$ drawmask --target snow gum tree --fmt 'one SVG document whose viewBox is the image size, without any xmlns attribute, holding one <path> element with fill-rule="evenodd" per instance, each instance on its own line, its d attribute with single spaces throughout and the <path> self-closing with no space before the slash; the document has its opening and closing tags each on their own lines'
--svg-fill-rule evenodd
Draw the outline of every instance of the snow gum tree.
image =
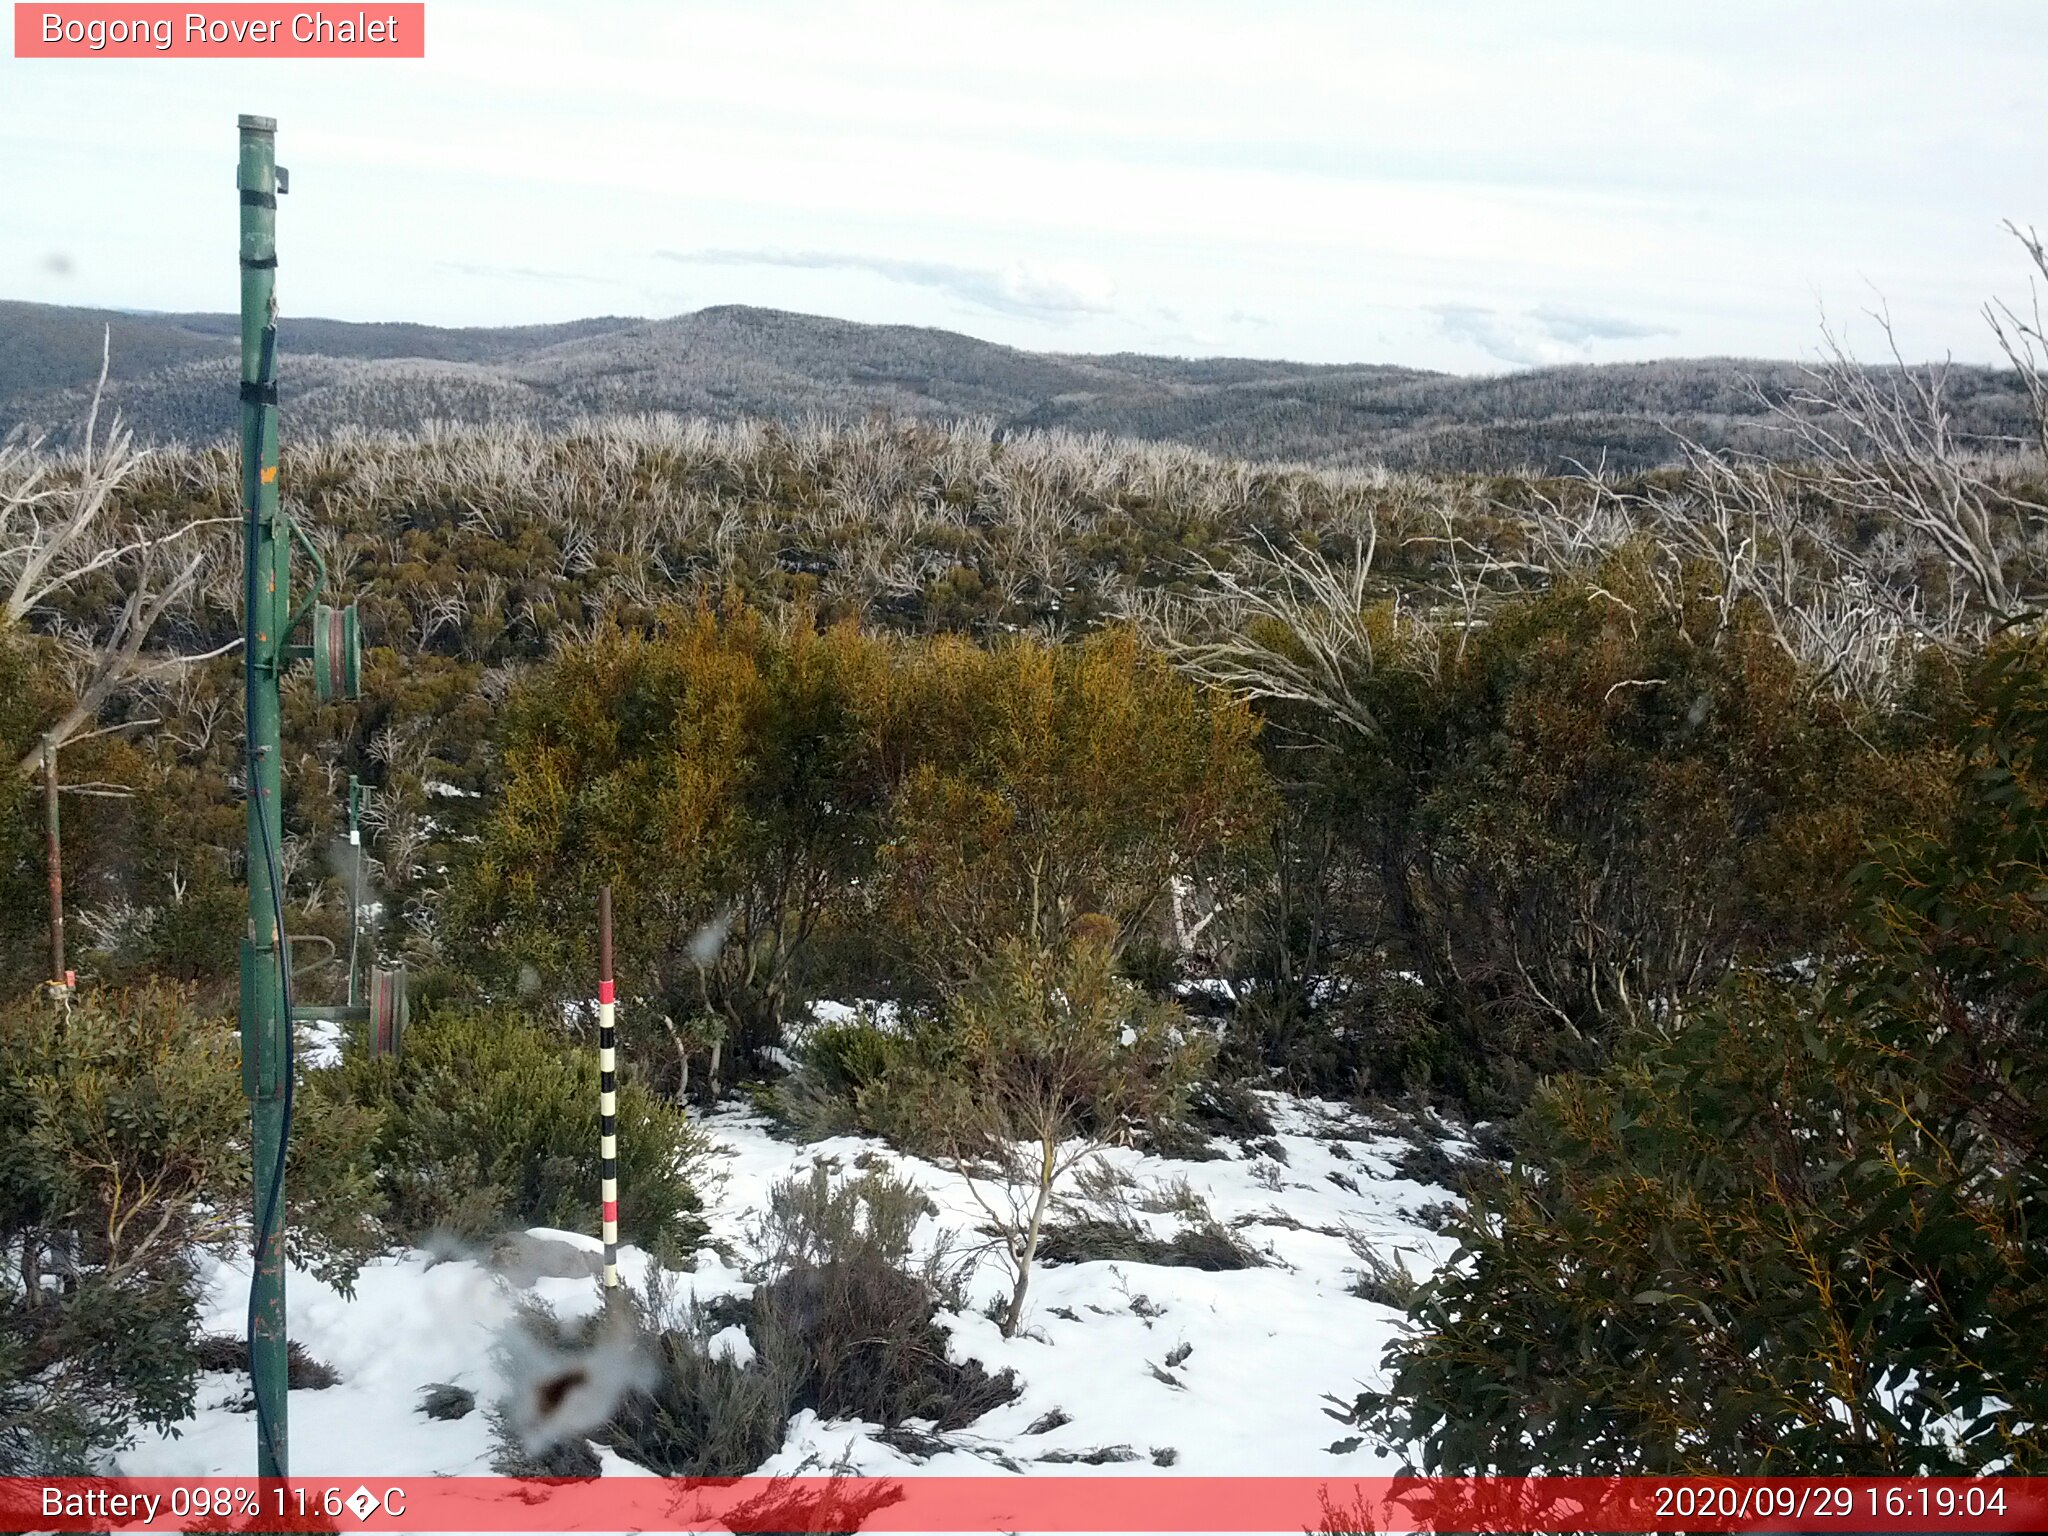
<svg viewBox="0 0 2048 1536">
<path fill-rule="evenodd" d="M 943 983 L 969 974 L 1015 938 L 1047 948 L 1065 944 L 1090 915 L 1109 918 L 1118 944 L 1160 919 L 1176 879 L 1228 887 L 1240 853 L 1259 839 L 1270 810 L 1270 786 L 1256 750 L 1257 720 L 1249 709 L 1192 685 L 1127 629 L 1113 629 L 1068 646 L 1022 640 L 985 650 L 957 640 L 936 641 L 913 656 L 905 689 L 923 723 L 918 756 L 900 780 L 882 863 L 888 924 L 913 950 L 919 968 Z"/>
<path fill-rule="evenodd" d="M 949 1145 L 949 1162 L 964 1176 L 995 1232 L 1014 1281 L 999 1323 L 1007 1337 L 1020 1325 L 1035 1260 L 1055 1195 L 1071 1173 L 1107 1147 L 1127 1141 L 1141 1128 L 1172 1117 L 1208 1059 L 1207 1040 L 1189 1036 L 1177 1005 L 1150 997 L 1114 973 L 1112 933 L 1100 918 L 1056 951 L 1017 942 L 1002 945 L 976 978 L 949 998 L 946 1013 L 955 1060 L 929 1087 L 931 1109 Z"/>
</svg>

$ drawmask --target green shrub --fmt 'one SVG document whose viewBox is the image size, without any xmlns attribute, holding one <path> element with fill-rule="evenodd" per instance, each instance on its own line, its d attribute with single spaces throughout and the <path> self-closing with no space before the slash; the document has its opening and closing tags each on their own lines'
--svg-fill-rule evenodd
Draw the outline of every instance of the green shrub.
<svg viewBox="0 0 2048 1536">
<path fill-rule="evenodd" d="M 1144 1182 L 1107 1161 L 1100 1160 L 1075 1169 L 1072 1193 L 1059 1200 L 1057 1217 L 1047 1220 L 1040 1237 L 1038 1259 L 1047 1264 L 1098 1261 L 1121 1261 L 1213 1271 L 1241 1270 L 1266 1265 L 1268 1257 L 1246 1243 L 1218 1219 L 1207 1200 L 1184 1178 Z M 1177 1217 L 1177 1228 L 1167 1237 L 1156 1236 L 1143 1219 L 1144 1215 Z"/>
<path fill-rule="evenodd" d="M 206 1334 L 194 1339 L 193 1354 L 198 1369 L 207 1372 L 246 1375 L 249 1369 L 249 1343 L 244 1335 Z M 287 1340 L 287 1382 L 289 1390 L 324 1390 L 338 1384 L 342 1378 L 333 1367 L 311 1355 L 298 1340 Z"/>
<path fill-rule="evenodd" d="M 772 1111 L 806 1140 L 855 1133 L 878 1137 L 899 1148 L 922 1156 L 941 1157 L 952 1142 L 951 1129 L 964 1114 L 963 1058 L 959 1039 L 942 1014 L 927 1008 L 907 1009 L 901 1021 L 886 1026 L 866 1016 L 813 1029 L 798 1049 L 796 1070 L 773 1093 Z"/>
<path fill-rule="evenodd" d="M 1194 1084 L 1188 1096 L 1188 1118 L 1191 1125 L 1210 1136 L 1224 1137 L 1243 1142 L 1272 1136 L 1276 1128 L 1252 1083 L 1241 1077 L 1227 1077 L 1220 1075 Z"/>
<path fill-rule="evenodd" d="M 1240 990 L 1232 1013 L 1226 1047 L 1237 1069 L 1260 1074 L 1268 1086 L 1333 1097 L 1399 1097 L 1432 1089 L 1462 1094 L 1480 1081 L 1471 1075 L 1481 1064 L 1461 1057 L 1454 1033 L 1444 1024 L 1430 992 L 1408 977 L 1387 972 L 1377 956 L 1360 974 L 1346 976 L 1342 988 L 1322 997 L 1302 978 L 1286 981 L 1254 975 Z"/>
<path fill-rule="evenodd" d="M 500 726 L 501 783 L 453 888 L 454 939 L 479 972 L 501 982 L 530 966 L 544 997 L 573 997 L 591 974 L 596 886 L 615 885 L 617 962 L 653 1006 L 626 1018 L 626 1036 L 647 1069 L 667 1071 L 674 1053 L 646 1020 L 711 1012 L 724 1019 L 728 1066 L 756 1061 L 762 1048 L 779 1045 L 797 969 L 823 916 L 870 868 L 887 787 L 878 717 L 887 716 L 892 644 L 849 623 L 820 630 L 802 609 L 773 618 L 734 597 L 666 613 L 650 632 L 608 625 L 529 672 L 509 697 Z"/>
<path fill-rule="evenodd" d="M 73 701 L 66 648 L 0 617 L 0 998 L 50 979 L 47 870 L 42 771 L 18 772 L 22 760 L 37 761 L 43 733 L 64 716 Z M 122 903 L 135 886 L 135 866 L 149 857 L 137 825 L 148 788 L 137 749 L 120 733 L 86 733 L 72 737 L 59 751 L 59 780 L 64 785 L 96 784 L 111 794 L 63 794 L 60 810 L 66 907 L 71 917 L 66 962 L 85 976 L 101 979 L 79 915 Z M 201 870 L 203 860 L 190 859 L 187 874 Z"/>
<path fill-rule="evenodd" d="M 431 1383 L 421 1389 L 419 1410 L 425 1417 L 439 1421 L 455 1421 L 468 1416 L 476 1408 L 474 1390 L 449 1383 Z"/>
<path fill-rule="evenodd" d="M 401 1057 L 376 1059 L 351 1051 L 343 1066 L 325 1074 L 329 1090 L 379 1113 L 378 1174 L 397 1231 L 415 1241 L 437 1231 L 479 1240 L 511 1228 L 544 1226 L 595 1233 L 599 1223 L 596 1052 L 508 1011 L 439 1007 L 409 1028 Z M 637 1246 L 672 1257 L 690 1251 L 704 1234 L 698 1184 L 707 1171 L 706 1144 L 679 1108 L 654 1096 L 628 1071 L 617 1096 L 621 1233 Z"/>
<path fill-rule="evenodd" d="M 1382 1246 L 1359 1229 L 1346 1227 L 1345 1240 L 1360 1264 L 1348 1289 L 1351 1295 L 1401 1311 L 1412 1306 L 1422 1282 L 1408 1267 L 1401 1249 L 1383 1251 Z"/>
<path fill-rule="evenodd" d="M 777 1114 L 810 1140 L 857 1132 L 889 1136 L 891 1129 L 879 1121 L 891 1084 L 902 1080 L 915 1054 L 913 1040 L 866 1017 L 815 1026 L 804 1037 L 796 1053 L 797 1069 L 774 1090 Z"/>
<path fill-rule="evenodd" d="M 1050 949 L 1105 936 L 1114 949 L 1143 937 L 1168 904 L 1173 879 L 1209 878 L 1228 885 L 1244 847 L 1257 843 L 1270 810 L 1268 778 L 1255 749 L 1259 723 L 1244 705 L 1194 686 L 1128 628 L 1115 627 L 1060 645 L 1022 637 L 984 648 L 941 637 L 906 653 L 901 704 L 905 737 L 879 858 L 880 945 L 903 947 L 936 986 L 968 982 L 1018 939 Z"/>
<path fill-rule="evenodd" d="M 1177 1004 L 1150 997 L 1114 973 L 1113 932 L 1098 930 L 1050 951 L 1018 942 L 1007 943 L 945 1002 L 946 1039 L 957 1054 L 949 1072 L 929 1085 L 930 1122 L 949 1167 L 969 1180 L 1013 1276 L 1012 1292 L 1000 1323 L 1006 1337 L 1019 1328 L 1033 1266 L 1054 1200 L 1067 1180 L 1108 1146 L 1130 1143 L 1184 1119 L 1188 1091 L 1210 1063 L 1212 1041 L 1189 1027 Z"/>
<path fill-rule="evenodd" d="M 959 1308 L 964 1271 L 951 1263 L 943 1240 L 922 1265 L 906 1268 L 916 1224 L 936 1209 L 915 1185 L 880 1169 L 835 1182 L 822 1167 L 806 1178 L 792 1177 L 774 1187 L 760 1234 L 769 1277 L 753 1296 L 748 1327 L 758 1353 L 794 1382 L 792 1410 L 809 1407 L 826 1419 L 857 1418 L 891 1427 L 907 1419 L 929 1419 L 942 1429 L 958 1428 L 1018 1394 L 1009 1372 L 991 1378 L 979 1363 L 950 1361 L 945 1334 L 934 1321 L 938 1307 Z"/>
<path fill-rule="evenodd" d="M 34 779 L 13 771 L 15 762 L 34 745 L 34 730 L 41 724 L 39 700 L 32 700 L 31 686 L 36 680 L 31 647 L 12 631 L 0 628 L 0 767 L 6 770 L 0 777 L 0 985 L 9 992 L 47 977 L 47 877 L 42 858 L 39 797 Z"/>
<path fill-rule="evenodd" d="M 1958 816 L 1945 832 L 1886 848 L 1860 877 L 1870 952 L 1813 982 L 1747 974 L 1667 1027 L 1635 1034 L 1603 1073 L 1546 1088 L 1521 1122 L 1523 1162 L 1491 1185 L 1460 1225 L 1465 1261 L 1445 1267 L 1414 1299 L 1414 1332 L 1390 1351 L 1391 1392 L 1361 1396 L 1352 1414 L 1392 1440 L 1416 1444 L 1430 1472 L 2043 1473 L 2048 1460 L 2048 1032 L 2048 688 L 2039 647 L 1998 656 L 1986 669 L 1987 717 L 1968 737 Z"/>
<path fill-rule="evenodd" d="M 624 1401 L 601 1436 L 618 1453 L 660 1475 L 678 1477 L 731 1477 L 751 1474 L 782 1447 L 797 1390 L 797 1364 L 786 1357 L 741 1362 L 710 1349 L 710 1339 L 728 1325 L 694 1304 L 672 1305 L 657 1275 L 637 1304 L 643 1346 L 653 1363 L 654 1386 Z"/>
<path fill-rule="evenodd" d="M 1121 1261 L 1215 1272 L 1241 1270 L 1263 1266 L 1266 1259 L 1213 1218 L 1183 1226 L 1167 1239 L 1156 1236 L 1134 1220 L 1114 1217 L 1086 1217 L 1049 1224 L 1041 1235 L 1037 1260 L 1047 1265 L 1096 1261 Z"/>
<path fill-rule="evenodd" d="M 1627 545 L 1595 568 L 1496 606 L 1485 623 L 1458 638 L 1379 635 L 1351 684 L 1372 730 L 1331 731 L 1331 721 L 1274 705 L 1272 766 L 1290 801 L 1241 963 L 1254 982 L 1242 1029 L 1259 1061 L 1296 1086 L 1328 1094 L 1444 1093 L 1480 1115 L 1519 1110 L 1544 1074 L 1598 1069 L 1616 1037 L 1662 1016 L 1733 966 L 1766 965 L 1837 949 L 1853 911 L 1840 877 L 1874 836 L 1938 820 L 1947 804 L 1953 744 L 1931 727 L 1962 693 L 1942 663 L 1929 663 L 1923 695 L 1892 708 L 1841 701 L 1785 653 L 1755 606 L 1659 596 L 1659 550 Z M 1305 751 L 1302 736 L 1332 743 Z"/>
<path fill-rule="evenodd" d="M 1360 1400 L 1362 1418 L 1391 1439 L 1416 1443 L 1432 1472 L 1965 1473 L 2012 1460 L 2011 1471 L 2041 1469 L 2048 1439 L 2048 1268 L 2028 1234 L 2048 1199 L 2040 1170 L 2013 1165 L 1874 1019 L 1812 989 L 1757 983 L 1737 988 L 1668 1036 L 1641 1043 L 1599 1078 L 1562 1083 L 1541 1094 L 1524 1121 L 1526 1165 L 1485 1194 L 1457 1228 L 1470 1267 L 1447 1267 L 1413 1302 L 1415 1333 L 1394 1351 L 1392 1392 Z"/>
<path fill-rule="evenodd" d="M 79 1475 L 103 1469 L 105 1454 L 127 1443 L 138 1423 L 162 1429 L 191 1414 L 198 1372 L 189 1352 L 198 1317 L 199 1282 L 191 1268 L 166 1265 L 147 1281 L 86 1273 L 66 1292 L 33 1300 L 11 1280 L 0 1284 L 0 1476 Z"/>
<path fill-rule="evenodd" d="M 801 1061 L 809 1080 L 825 1094 L 851 1096 L 886 1079 L 900 1063 L 905 1053 L 904 1038 L 869 1019 L 858 1018 L 815 1027 L 804 1040 Z"/>
<path fill-rule="evenodd" d="M 590 934 L 596 884 L 615 883 L 618 962 L 654 1005 L 627 1019 L 627 1041 L 649 1071 L 670 1071 L 671 1043 L 642 1021 L 713 1013 L 725 1020 L 726 1066 L 760 1065 L 809 983 L 864 973 L 904 989 L 956 981 L 1016 933 L 1055 945 L 1102 921 L 1135 935 L 1163 908 L 1172 880 L 1224 874 L 1265 816 L 1264 774 L 1253 746 L 1257 725 L 1245 707 L 1198 691 L 1125 628 L 1062 644 L 1021 637 L 989 649 L 952 637 L 897 638 L 845 622 L 823 627 L 800 605 L 773 617 L 735 596 L 667 614 L 646 631 L 618 624 L 559 650 L 510 692 L 498 738 L 502 780 L 452 886 L 447 929 L 454 952 L 500 989 L 529 966 L 543 996 L 565 998 L 591 974 Z"/>
<path fill-rule="evenodd" d="M 233 1023 L 199 1011 L 189 991 L 161 985 L 129 992 L 84 992 L 65 1010 L 27 999 L 0 1011 L 0 1247 L 11 1256 L 0 1281 L 0 1470 L 11 1475 L 89 1470 L 139 1423 L 162 1428 L 190 1414 L 205 1347 L 196 1330 L 201 1287 L 194 1259 L 204 1250 L 223 1252 L 245 1240 L 252 1181 L 247 1155 L 248 1121 Z M 287 1173 L 292 1257 L 343 1287 L 383 1236 L 365 1177 L 370 1121 L 359 1113 L 300 1098 Z"/>
<path fill-rule="evenodd" d="M 814 1163 L 809 1178 L 786 1177 L 771 1188 L 768 1205 L 757 1225 L 754 1243 L 770 1273 L 870 1259 L 891 1265 L 901 1265 L 911 1252 L 917 1224 L 938 1210 L 915 1184 L 886 1170 L 870 1168 L 849 1179 L 834 1181 L 825 1167 Z"/>
</svg>

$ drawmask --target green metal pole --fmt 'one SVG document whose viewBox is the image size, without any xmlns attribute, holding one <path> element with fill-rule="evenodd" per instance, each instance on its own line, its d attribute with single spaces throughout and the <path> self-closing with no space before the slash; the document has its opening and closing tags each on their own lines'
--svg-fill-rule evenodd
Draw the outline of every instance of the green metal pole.
<svg viewBox="0 0 2048 1536">
<path fill-rule="evenodd" d="M 249 1329 L 260 1477 L 284 1477 L 288 1469 L 283 1160 L 290 1106 L 288 1010 L 277 883 L 282 842 L 280 787 L 281 729 L 280 676 L 287 659 L 284 628 L 289 615 L 288 544 L 279 513 L 275 346 L 275 220 L 277 184 L 273 119 L 243 115 L 239 120 L 242 486 L 245 533 L 245 628 L 247 843 L 249 926 L 241 954 L 241 1033 L 244 1087 L 251 1102 L 255 1219 Z"/>
</svg>

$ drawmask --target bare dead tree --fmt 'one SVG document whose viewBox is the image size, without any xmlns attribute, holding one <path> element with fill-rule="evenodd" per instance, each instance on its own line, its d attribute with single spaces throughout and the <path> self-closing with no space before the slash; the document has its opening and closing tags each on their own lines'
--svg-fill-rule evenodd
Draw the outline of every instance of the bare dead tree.
<svg viewBox="0 0 2048 1536">
<path fill-rule="evenodd" d="M 457 589 L 430 594 L 420 605 L 420 614 L 417 621 L 418 643 L 423 647 L 429 644 L 434 636 L 445 628 L 461 634 L 469 618 L 470 604 L 466 593 Z"/>
<path fill-rule="evenodd" d="M 1876 316 L 1894 365 L 1883 369 L 1865 368 L 1824 328 L 1824 359 L 1809 372 L 1810 385 L 1772 409 L 1813 469 L 1797 470 L 1831 506 L 1896 522 L 1925 544 L 1963 584 L 1987 625 L 2011 624 L 2039 608 L 2043 595 L 2027 581 L 2025 556 L 2038 551 L 2042 521 L 2048 508 L 2016 496 L 1990 474 L 1982 453 L 1956 436 L 1948 399 L 1948 371 L 1945 365 L 1916 368 L 1904 364 L 1888 316 Z"/>
<path fill-rule="evenodd" d="M 1555 575 L 1591 569 L 1634 539 L 1647 549 L 1644 569 L 1658 601 L 1675 616 L 1703 597 L 1713 606 L 1716 635 L 1731 627 L 1739 611 L 1756 617 L 1817 686 L 1871 703 L 1883 698 L 1900 676 L 1900 662 L 1921 645 L 1967 650 L 2001 628 L 2037 621 L 2048 606 L 2048 508 L 2025 493 L 2021 459 L 2036 453 L 2048 464 L 2048 347 L 2037 281 L 2048 276 L 2048 251 L 2035 233 L 2012 227 L 2036 273 L 2025 308 L 1994 301 L 1984 311 L 2032 410 L 2030 438 L 1981 442 L 1956 429 L 1947 365 L 1915 367 L 1905 363 L 1888 316 L 1875 313 L 1890 359 L 1884 367 L 1865 367 L 1825 325 L 1821 358 L 1786 398 L 1753 393 L 1791 450 L 1767 459 L 1680 439 L 1687 472 L 1681 484 L 1631 496 L 1596 481 L 1571 507 L 1543 499 L 1527 522 L 1532 559 Z"/>
<path fill-rule="evenodd" d="M 1381 726 L 1357 685 L 1400 631 L 1400 614 L 1392 599 L 1375 600 L 1371 573 L 1378 545 L 1377 525 L 1367 519 L 1356 555 L 1338 564 L 1313 551 L 1281 552 L 1269 546 L 1241 572 L 1206 564 L 1207 587 L 1188 597 L 1181 616 L 1196 622 L 1155 627 L 1151 635 L 1190 676 L 1236 697 L 1307 705 L 1368 739 L 1378 739 Z"/>
<path fill-rule="evenodd" d="M 80 665 L 75 700 L 47 732 L 60 745 L 97 717 L 107 700 L 128 683 L 220 654 L 232 645 L 197 656 L 150 654 L 149 641 L 167 612 L 188 600 L 209 559 L 204 532 L 235 523 L 235 518 L 191 518 L 164 525 L 123 525 L 112 511 L 113 498 L 147 456 L 116 417 L 101 440 L 98 422 L 110 361 L 110 334 L 103 337 L 102 365 L 87 416 L 80 449 L 66 461 L 43 453 L 40 442 L 0 446 L 0 626 L 23 626 L 96 578 L 112 579 L 123 594 L 105 621 L 61 631 L 60 639 Z M 32 773 L 40 759 L 40 746 L 17 762 L 17 772 Z"/>
<path fill-rule="evenodd" d="M 2030 225 L 2025 231 L 2009 220 L 2006 228 L 2023 245 L 2035 271 L 2029 276 L 2029 301 L 2023 312 L 1999 300 L 1986 305 L 1984 313 L 2006 357 L 2013 367 L 2030 404 L 2034 434 L 2034 448 L 2048 464 L 2048 331 L 2045 327 L 2039 283 L 2048 279 L 2048 253 L 2040 236 Z"/>
</svg>

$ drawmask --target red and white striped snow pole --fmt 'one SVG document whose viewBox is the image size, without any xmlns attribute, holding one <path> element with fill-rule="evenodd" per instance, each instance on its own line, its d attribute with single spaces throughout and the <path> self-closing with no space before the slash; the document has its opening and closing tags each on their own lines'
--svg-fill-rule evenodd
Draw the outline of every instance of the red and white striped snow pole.
<svg viewBox="0 0 2048 1536">
<path fill-rule="evenodd" d="M 612 952 L 612 909 L 610 884 L 600 887 L 599 936 L 600 979 L 599 983 L 600 1151 L 603 1282 L 607 1298 L 616 1294 L 619 1288 L 617 1261 L 618 1234 L 617 1087 L 615 1004 Z"/>
</svg>

